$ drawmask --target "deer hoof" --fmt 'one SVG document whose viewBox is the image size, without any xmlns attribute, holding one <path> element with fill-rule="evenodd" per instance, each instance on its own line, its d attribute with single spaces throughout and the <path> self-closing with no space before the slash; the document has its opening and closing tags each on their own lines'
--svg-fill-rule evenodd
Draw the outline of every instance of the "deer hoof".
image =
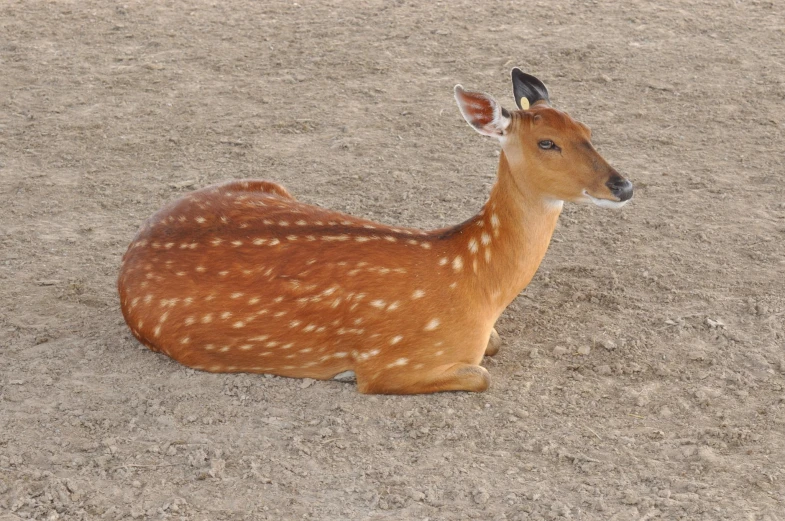
<svg viewBox="0 0 785 521">
<path fill-rule="evenodd" d="M 494 327 L 491 332 L 487 346 L 485 352 L 485 356 L 493 356 L 497 354 L 501 346 L 502 342 L 500 337 Z"/>
</svg>

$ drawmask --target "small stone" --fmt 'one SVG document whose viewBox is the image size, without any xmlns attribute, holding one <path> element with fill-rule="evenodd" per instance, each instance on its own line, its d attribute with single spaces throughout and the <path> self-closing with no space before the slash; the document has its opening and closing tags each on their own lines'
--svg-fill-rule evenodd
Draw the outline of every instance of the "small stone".
<svg viewBox="0 0 785 521">
<path fill-rule="evenodd" d="M 473 499 L 475 503 L 480 504 L 486 504 L 490 498 L 490 496 L 484 488 L 480 487 L 473 492 Z"/>
<path fill-rule="evenodd" d="M 424 493 L 417 490 L 411 489 L 410 489 L 408 494 L 411 499 L 418 502 L 423 501 L 426 497 Z"/>
<path fill-rule="evenodd" d="M 681 447 L 681 451 L 682 455 L 686 458 L 689 458 L 695 455 L 697 451 L 695 445 L 685 445 Z"/>
<path fill-rule="evenodd" d="M 712 319 L 707 317 L 705 321 L 705 322 L 709 327 L 713 329 L 720 328 L 725 328 L 726 324 L 722 321 L 718 319 Z"/>
<path fill-rule="evenodd" d="M 612 340 L 606 340 L 601 340 L 600 344 L 602 347 L 609 351 L 615 350 L 617 346 L 616 345 Z"/>
<path fill-rule="evenodd" d="M 659 416 L 663 418 L 670 418 L 673 414 L 671 410 L 666 406 L 664 406 L 660 408 L 659 412 Z"/>
<path fill-rule="evenodd" d="M 640 500 L 639 496 L 634 490 L 629 489 L 626 490 L 622 499 L 622 503 L 629 505 L 633 505 L 637 504 Z"/>
<path fill-rule="evenodd" d="M 706 466 L 711 467 L 717 466 L 720 462 L 720 458 L 714 451 L 711 447 L 701 447 L 698 451 L 698 457 Z"/>
<path fill-rule="evenodd" d="M 567 353 L 567 349 L 566 348 L 561 346 L 558 346 L 553 349 L 552 354 L 555 356 L 562 356 L 566 354 Z"/>
<path fill-rule="evenodd" d="M 591 349 L 590 347 L 586 345 L 581 345 L 583 346 L 578 347 L 577 351 L 579 355 L 581 355 L 585 356 L 591 353 Z"/>
<path fill-rule="evenodd" d="M 610 365 L 604 364 L 597 367 L 596 372 L 601 375 L 605 376 L 610 375 L 612 372 Z"/>
<path fill-rule="evenodd" d="M 225 467 L 226 463 L 225 460 L 219 458 L 215 458 L 211 460 L 210 466 L 210 470 L 208 471 L 208 475 L 213 478 L 223 478 L 225 473 Z"/>
</svg>

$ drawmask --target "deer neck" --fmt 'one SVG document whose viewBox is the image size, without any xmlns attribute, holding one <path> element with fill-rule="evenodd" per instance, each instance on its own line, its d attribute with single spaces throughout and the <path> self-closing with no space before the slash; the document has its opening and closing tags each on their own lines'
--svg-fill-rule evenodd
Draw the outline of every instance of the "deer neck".
<svg viewBox="0 0 785 521">
<path fill-rule="evenodd" d="M 514 177 L 505 154 L 501 151 L 497 180 L 483 209 L 470 220 L 458 226 L 457 233 L 451 234 L 457 245 L 456 251 L 468 252 L 467 277 L 475 283 L 468 285 L 480 302 L 484 302 L 494 320 L 530 282 L 538 268 L 546 252 L 562 208 L 562 203 L 543 196 L 528 182 L 526 172 L 520 172 Z"/>
</svg>

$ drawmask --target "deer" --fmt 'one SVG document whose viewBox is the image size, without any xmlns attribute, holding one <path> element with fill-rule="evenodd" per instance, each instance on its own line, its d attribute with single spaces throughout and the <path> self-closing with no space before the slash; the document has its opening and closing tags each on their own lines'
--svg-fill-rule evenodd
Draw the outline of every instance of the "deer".
<svg viewBox="0 0 785 521">
<path fill-rule="evenodd" d="M 295 378 L 354 380 L 360 394 L 415 394 L 448 391 L 483 392 L 490 386 L 490 374 L 481 361 L 497 353 L 502 342 L 494 327 L 502 312 L 532 280 L 547 250 L 564 202 L 589 202 L 607 208 L 622 208 L 633 196 L 633 184 L 609 165 L 592 145 L 590 128 L 551 106 L 547 87 L 538 79 L 514 67 L 511 74 L 517 110 L 507 111 L 492 96 L 455 85 L 454 96 L 462 116 L 477 133 L 496 139 L 501 144 L 496 181 L 479 213 L 457 225 L 429 231 L 386 225 L 300 202 L 279 184 L 261 180 L 234 180 L 196 190 L 166 205 L 144 223 L 124 254 L 117 282 L 122 313 L 134 337 L 151 349 L 194 369 L 217 373 L 262 373 Z"/>
</svg>

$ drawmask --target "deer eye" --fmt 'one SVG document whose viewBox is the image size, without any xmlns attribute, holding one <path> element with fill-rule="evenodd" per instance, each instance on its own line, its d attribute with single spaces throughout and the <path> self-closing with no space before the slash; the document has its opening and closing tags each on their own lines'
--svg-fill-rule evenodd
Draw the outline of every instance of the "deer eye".
<svg viewBox="0 0 785 521">
<path fill-rule="evenodd" d="M 542 149 L 546 150 L 551 149 L 557 149 L 559 148 L 553 141 L 549 140 L 543 140 L 539 141 L 538 146 Z"/>
</svg>

